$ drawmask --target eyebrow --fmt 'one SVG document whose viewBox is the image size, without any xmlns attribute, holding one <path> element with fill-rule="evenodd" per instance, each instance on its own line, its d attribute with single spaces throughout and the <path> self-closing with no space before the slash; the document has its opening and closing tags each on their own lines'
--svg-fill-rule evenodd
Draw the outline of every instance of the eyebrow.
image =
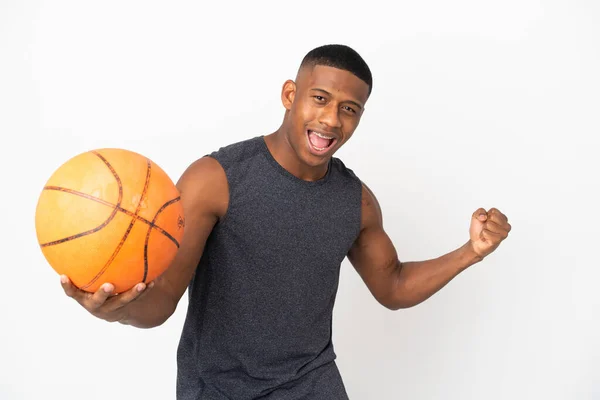
<svg viewBox="0 0 600 400">
<path fill-rule="evenodd" d="M 352 105 L 354 105 L 360 109 L 362 110 L 363 108 L 363 106 L 355 101 L 351 100 L 347 100 L 343 102 L 354 104 Z M 309 90 L 314 91 L 322 92 L 330 96 L 331 96 L 331 93 L 323 89 L 319 88 L 314 88 Z"/>
</svg>

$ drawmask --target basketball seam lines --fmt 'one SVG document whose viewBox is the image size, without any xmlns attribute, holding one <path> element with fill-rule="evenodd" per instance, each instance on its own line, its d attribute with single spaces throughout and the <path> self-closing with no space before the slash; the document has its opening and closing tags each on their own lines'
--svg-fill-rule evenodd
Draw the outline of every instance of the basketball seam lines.
<svg viewBox="0 0 600 400">
<path fill-rule="evenodd" d="M 92 280 L 80 289 L 86 289 L 99 279 L 109 267 L 119 253 L 130 233 L 136 221 L 140 220 L 148 225 L 148 230 L 145 241 L 144 248 L 144 274 L 142 282 L 145 282 L 148 272 L 148 246 L 149 238 L 153 228 L 155 228 L 161 233 L 168 238 L 179 248 L 180 246 L 177 240 L 165 230 L 156 224 L 159 214 L 168 206 L 180 200 L 180 196 L 168 201 L 160 207 L 150 222 L 148 220 L 138 215 L 140 210 L 149 185 L 151 172 L 151 162 L 147 158 L 147 171 L 145 184 L 138 204 L 134 213 L 121 207 L 123 195 L 123 187 L 120 178 L 115 170 L 105 157 L 96 151 L 90 151 L 95 155 L 100 158 L 109 169 L 117 181 L 118 187 L 118 201 L 116 205 L 88 194 L 70 189 L 57 186 L 46 186 L 43 190 L 55 190 L 80 196 L 113 208 L 110 216 L 100 225 L 94 229 L 51 242 L 40 244 L 41 247 L 45 247 L 55 245 L 94 233 L 102 229 L 114 219 L 116 213 L 120 211 L 129 216 L 132 217 L 129 226 L 119 244 L 105 265 Z"/>
<path fill-rule="evenodd" d="M 128 227 L 125 233 L 120 242 L 109 259 L 104 266 L 93 279 L 80 289 L 84 290 L 96 282 L 104 273 L 109 267 L 112 263 L 120 251 L 128 237 L 136 221 L 135 217 L 139 212 L 141 208 L 142 204 L 148 188 L 151 174 L 151 164 L 149 160 L 147 160 L 147 167 L 146 180 L 138 204 L 134 213 L 134 217 L 132 218 Z M 110 164 L 98 153 L 92 152 L 102 158 L 102 159 L 110 168 Z M 121 187 L 120 181 L 119 186 Z"/>
<path fill-rule="evenodd" d="M 40 244 L 41 247 L 44 247 L 56 245 L 85 236 L 89 235 L 96 232 L 100 230 L 110 223 L 114 218 L 118 211 L 115 207 L 107 220 L 95 228 L 88 231 L 83 232 L 64 238 L 54 241 L 46 243 Z"/>
<path fill-rule="evenodd" d="M 122 207 L 113 204 L 104 200 L 85 193 L 66 188 L 55 186 L 45 186 L 43 190 L 54 190 L 72 194 L 85 198 L 116 209 L 121 212 L 146 224 L 151 228 L 155 228 L 161 233 L 172 241 L 173 241 L 176 246 L 179 247 L 178 241 L 164 229 L 158 225 L 153 223 L 140 215 L 136 215 L 132 212 Z M 84 233 L 81 233 L 72 237 L 62 239 L 55 241 L 42 244 L 40 245 L 43 247 L 61 243 L 79 237 L 78 235 L 82 235 Z"/>
<path fill-rule="evenodd" d="M 148 257 L 147 259 L 149 239 L 151 232 L 151 226 L 148 230 L 145 241 L 144 250 L 144 274 L 142 282 L 146 281 L 148 270 Z M 158 217 L 160 213 L 170 205 L 180 200 L 180 195 L 178 197 L 167 202 L 157 211 L 151 223 L 154 224 Z M 177 245 L 178 249 L 179 247 L 178 243 Z"/>
<path fill-rule="evenodd" d="M 111 222 L 117 212 L 116 206 L 111 214 L 105 222 L 99 226 L 89 231 L 77 234 L 67 238 L 62 239 L 42 245 L 42 247 L 58 244 L 81 237 L 94 233 L 101 229 Z M 122 200 L 123 193 L 122 188 L 122 184 L 119 177 L 114 169 L 102 156 L 95 152 L 93 153 L 97 155 L 104 161 L 117 181 L 119 188 L 119 192 L 118 196 L 117 207 L 120 207 Z"/>
</svg>

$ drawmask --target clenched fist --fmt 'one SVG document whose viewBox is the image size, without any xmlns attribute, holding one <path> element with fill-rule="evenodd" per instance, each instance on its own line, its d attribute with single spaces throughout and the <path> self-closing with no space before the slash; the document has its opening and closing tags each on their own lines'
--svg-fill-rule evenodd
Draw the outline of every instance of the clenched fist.
<svg viewBox="0 0 600 400">
<path fill-rule="evenodd" d="M 512 227 L 508 222 L 507 217 L 496 208 L 490 208 L 487 212 L 482 207 L 473 213 L 469 232 L 470 234 L 470 243 L 475 253 L 482 258 L 493 252 L 508 235 Z"/>
</svg>

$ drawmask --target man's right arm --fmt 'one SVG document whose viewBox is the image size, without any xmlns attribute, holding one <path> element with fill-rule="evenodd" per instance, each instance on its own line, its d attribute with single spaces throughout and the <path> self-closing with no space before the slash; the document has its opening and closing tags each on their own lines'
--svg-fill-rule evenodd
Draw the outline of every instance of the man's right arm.
<svg viewBox="0 0 600 400">
<path fill-rule="evenodd" d="M 121 323 L 141 328 L 151 328 L 161 325 L 173 314 L 179 301 L 186 290 L 202 255 L 206 241 L 216 223 L 227 211 L 229 195 L 227 181 L 224 170 L 216 160 L 210 157 L 204 157 L 191 164 L 178 181 L 177 187 L 180 192 L 185 219 L 185 230 L 178 252 L 168 269 L 154 281 L 145 286 L 142 282 L 126 292 L 116 295 L 112 293 L 114 286 L 107 282 L 95 293 L 89 293 L 79 290 L 65 277 L 60 278 L 66 294 L 76 300 L 92 314 L 99 318 L 112 322 L 117 321 Z"/>
</svg>

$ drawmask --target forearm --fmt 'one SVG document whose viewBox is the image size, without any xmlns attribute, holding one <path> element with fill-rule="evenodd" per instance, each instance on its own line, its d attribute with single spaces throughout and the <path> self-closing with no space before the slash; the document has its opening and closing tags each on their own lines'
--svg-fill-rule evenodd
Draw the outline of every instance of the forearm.
<svg viewBox="0 0 600 400">
<path fill-rule="evenodd" d="M 199 256 L 204 247 L 200 246 L 196 256 L 185 254 L 180 250 L 172 264 L 163 274 L 155 279 L 152 283 L 153 287 L 147 287 L 147 292 L 140 298 L 124 307 L 123 312 L 119 319 L 119 322 L 126 325 L 131 325 L 140 328 L 152 328 L 163 324 L 175 311 L 179 301 L 187 289 L 198 264 Z"/>
<path fill-rule="evenodd" d="M 176 302 L 166 292 L 160 285 L 155 285 L 144 297 L 129 304 L 123 308 L 121 317 L 118 322 L 125 325 L 130 325 L 139 328 L 146 329 L 156 327 L 164 323 L 174 312 L 176 307 Z"/>
<path fill-rule="evenodd" d="M 481 258 L 474 253 L 468 242 L 454 251 L 435 259 L 423 261 L 399 263 L 396 272 L 394 294 L 394 303 L 391 308 L 395 309 L 412 307 L 422 302 L 430 297 L 442 288 L 462 271 L 481 260 Z"/>
</svg>

